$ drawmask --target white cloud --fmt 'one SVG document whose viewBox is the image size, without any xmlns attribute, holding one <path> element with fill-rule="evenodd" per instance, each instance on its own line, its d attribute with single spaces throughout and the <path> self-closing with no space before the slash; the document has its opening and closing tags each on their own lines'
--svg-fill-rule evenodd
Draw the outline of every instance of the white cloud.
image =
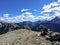
<svg viewBox="0 0 60 45">
<path fill-rule="evenodd" d="M 32 21 L 33 22 L 39 20 L 43 21 L 48 20 L 48 21 L 56 17 L 56 16 L 59 17 L 60 17 L 60 0 L 57 0 L 57 2 L 51 2 L 50 4 L 44 5 L 42 9 L 43 11 L 40 13 L 44 15 L 42 16 L 36 16 L 34 15 L 30 12 L 27 11 L 30 9 L 22 9 L 21 12 L 24 12 L 22 14 L 14 17 L 9 17 L 9 14 L 3 14 L 3 17 L 0 17 L 0 21 L 11 23 L 16 23 L 26 21 Z M 35 9 L 32 11 L 41 12 L 39 10 Z M 50 17 L 50 13 L 55 13 L 51 16 Z"/>
<path fill-rule="evenodd" d="M 49 9 L 43 9 L 45 10 L 41 12 L 41 14 L 44 13 L 50 13 L 52 11 Z"/>
<path fill-rule="evenodd" d="M 50 3 L 51 8 L 52 7 L 58 6 L 60 5 L 56 2 L 51 2 L 53 3 Z"/>
<path fill-rule="evenodd" d="M 5 18 L 8 18 L 9 16 L 9 14 L 3 14 L 4 19 Z"/>
<path fill-rule="evenodd" d="M 31 21 L 35 19 L 35 16 L 30 12 L 26 12 L 21 15 L 23 15 L 23 19 L 27 19 L 24 21 Z"/>
<path fill-rule="evenodd" d="M 56 11 L 54 15 L 60 18 L 60 12 L 58 12 Z"/>
<path fill-rule="evenodd" d="M 28 11 L 30 9 L 22 9 L 21 12 Z"/>
<path fill-rule="evenodd" d="M 6 22 L 9 23 L 16 23 L 26 21 L 34 21 L 35 20 L 35 16 L 33 16 L 31 12 L 26 12 L 24 13 L 23 13 L 20 15 L 13 17 L 9 17 L 9 14 L 4 14 L 3 17 L 0 17 L 0 21 Z"/>
<path fill-rule="evenodd" d="M 47 20 L 48 21 L 53 19 L 54 17 L 55 19 L 55 15 L 56 16 L 60 17 L 60 4 L 57 2 L 53 2 L 47 5 L 44 5 L 42 9 L 44 10 L 40 13 L 45 15 L 40 16 L 36 16 L 34 15 L 30 12 L 27 11 L 30 9 L 22 9 L 21 12 L 23 12 L 22 14 L 14 17 L 9 17 L 9 14 L 3 14 L 3 17 L 0 17 L 0 21 L 2 21 L 10 23 L 16 23 L 26 21 L 32 21 L 33 22 L 39 20 L 43 21 Z M 32 11 L 41 12 L 35 9 Z M 55 13 L 51 16 L 50 15 L 51 12 Z M 27 12 L 24 12 L 25 10 Z"/>
<path fill-rule="evenodd" d="M 56 17 L 52 16 L 39 16 L 38 15 L 37 20 L 46 21 L 46 20 L 49 21 L 53 19 L 54 18 Z"/>
<path fill-rule="evenodd" d="M 56 1 L 59 2 L 60 2 L 60 0 Z"/>
<path fill-rule="evenodd" d="M 44 5 L 43 9 L 50 9 L 52 7 L 49 5 Z"/>
<path fill-rule="evenodd" d="M 20 15 L 13 17 L 9 17 L 9 15 L 8 14 L 4 14 L 4 16 L 2 17 L 0 17 L 0 21 L 6 22 L 9 23 L 16 23 L 26 21 L 31 21 L 32 22 L 40 20 L 43 21 L 47 20 L 51 20 L 52 18 L 53 17 L 45 16 L 35 16 L 30 12 L 25 12 Z M 5 19 L 5 17 L 6 17 L 6 18 Z"/>
<path fill-rule="evenodd" d="M 34 9 L 33 11 L 40 13 L 40 10 Z"/>
<path fill-rule="evenodd" d="M 57 16 L 59 17 L 60 15 L 60 4 L 58 2 L 60 2 L 60 0 L 57 1 L 57 2 L 53 2 L 47 5 L 44 5 L 42 9 L 44 10 L 40 13 L 46 15 L 47 16 L 51 14 L 53 11 L 54 14 L 52 15 Z"/>
</svg>

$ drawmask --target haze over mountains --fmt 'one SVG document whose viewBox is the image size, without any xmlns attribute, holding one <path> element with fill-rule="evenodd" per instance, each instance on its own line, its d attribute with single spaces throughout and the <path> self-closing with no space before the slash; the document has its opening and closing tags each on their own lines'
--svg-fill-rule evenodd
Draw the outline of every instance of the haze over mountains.
<svg viewBox="0 0 60 45">
<path fill-rule="evenodd" d="M 17 23 L 12 23 L 0 22 L 0 34 L 6 33 L 7 32 L 12 31 L 16 29 L 25 29 L 27 27 L 32 30 L 35 31 L 40 31 L 40 27 L 41 29 L 40 25 L 42 25 L 47 26 L 45 27 L 52 29 L 50 30 L 60 32 L 60 18 L 56 17 L 50 21 L 45 20 L 47 21 L 40 21 L 40 20 L 33 22 L 29 21 L 25 21 Z"/>
<path fill-rule="evenodd" d="M 28 21 L 35 22 L 39 20 L 42 21 L 49 21 L 55 18 L 57 16 L 36 16 L 34 15 L 30 12 L 25 12 L 20 15 L 12 17 L 9 16 L 9 14 L 4 14 L 1 18 L 0 16 L 0 21 L 8 23 L 17 23 L 25 21 Z"/>
</svg>

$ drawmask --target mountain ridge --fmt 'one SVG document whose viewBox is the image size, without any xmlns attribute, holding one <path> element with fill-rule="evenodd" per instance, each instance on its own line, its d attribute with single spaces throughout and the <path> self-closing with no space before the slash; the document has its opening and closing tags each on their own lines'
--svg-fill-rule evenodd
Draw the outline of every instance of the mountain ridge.
<svg viewBox="0 0 60 45">
<path fill-rule="evenodd" d="M 22 22 L 18 23 L 8 23 L 0 22 L 0 34 L 1 34 L 11 31 L 18 29 L 26 29 L 24 28 L 30 29 L 34 31 L 40 31 L 41 30 L 40 25 L 42 25 L 47 26 L 45 27 L 52 29 L 50 30 L 60 32 L 60 18 L 57 17 L 52 20 L 50 21 L 44 21 L 46 22 L 42 21 L 42 23 L 40 20 L 35 22 L 27 21 Z"/>
</svg>

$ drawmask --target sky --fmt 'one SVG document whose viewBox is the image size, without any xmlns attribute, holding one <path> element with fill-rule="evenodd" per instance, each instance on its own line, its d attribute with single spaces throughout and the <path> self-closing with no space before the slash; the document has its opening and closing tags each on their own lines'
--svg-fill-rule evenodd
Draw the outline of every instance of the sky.
<svg viewBox="0 0 60 45">
<path fill-rule="evenodd" d="M 0 21 L 10 22 L 18 22 L 27 21 L 31 21 L 44 20 L 50 20 L 54 18 L 55 16 L 60 17 L 60 0 L 0 0 Z M 6 21 L 6 20 L 7 20 L 8 21 Z"/>
</svg>

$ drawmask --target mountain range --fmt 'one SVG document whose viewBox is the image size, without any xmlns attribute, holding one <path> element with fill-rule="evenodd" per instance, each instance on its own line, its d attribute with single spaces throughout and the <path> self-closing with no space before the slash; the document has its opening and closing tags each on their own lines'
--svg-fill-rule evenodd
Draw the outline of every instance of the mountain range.
<svg viewBox="0 0 60 45">
<path fill-rule="evenodd" d="M 60 18 L 56 17 L 55 18 L 49 21 L 41 21 L 39 20 L 35 22 L 27 21 L 22 22 L 18 23 L 10 23 L 0 22 L 0 34 L 1 34 L 11 31 L 18 29 L 22 29 L 21 28 L 23 29 L 28 28 L 34 31 L 40 31 L 41 29 L 40 25 L 42 25 L 46 26 L 46 27 L 51 29 L 53 31 L 60 32 Z"/>
</svg>

